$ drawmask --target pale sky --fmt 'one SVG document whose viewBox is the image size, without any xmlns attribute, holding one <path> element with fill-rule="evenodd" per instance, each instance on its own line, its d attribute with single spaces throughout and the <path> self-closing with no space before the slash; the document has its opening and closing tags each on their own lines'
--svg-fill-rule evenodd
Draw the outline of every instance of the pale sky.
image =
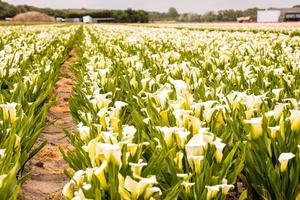
<svg viewBox="0 0 300 200">
<path fill-rule="evenodd" d="M 169 7 L 174 6 L 180 13 L 185 12 L 192 12 L 203 13 L 211 10 L 215 11 L 223 9 L 244 9 L 252 7 L 266 8 L 271 7 L 291 7 L 294 5 L 300 4 L 300 0 L 7 0 L 5 1 L 14 4 L 25 4 L 32 5 L 40 7 L 61 8 L 83 8 L 106 9 L 124 9 L 129 8 L 138 9 L 142 9 L 150 11 L 167 11 Z"/>
</svg>

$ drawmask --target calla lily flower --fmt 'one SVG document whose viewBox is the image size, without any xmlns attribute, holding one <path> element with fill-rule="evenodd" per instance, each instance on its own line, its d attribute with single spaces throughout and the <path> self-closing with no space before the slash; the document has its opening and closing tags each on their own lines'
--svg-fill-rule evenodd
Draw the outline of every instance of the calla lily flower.
<svg viewBox="0 0 300 200">
<path fill-rule="evenodd" d="M 122 164 L 121 159 L 121 149 L 119 145 L 117 144 L 111 144 L 99 143 L 98 142 L 97 147 L 103 154 L 105 159 L 108 163 L 111 162 L 115 164 L 120 167 L 121 167 Z"/>
<path fill-rule="evenodd" d="M 175 136 L 177 145 L 181 148 L 183 149 L 185 145 L 186 140 L 188 136 L 189 134 L 190 136 L 190 132 L 183 129 L 177 129 L 175 132 Z"/>
<path fill-rule="evenodd" d="M 91 189 L 92 188 L 91 184 L 89 184 L 85 183 L 82 187 L 83 189 L 87 191 Z"/>
<path fill-rule="evenodd" d="M 127 149 L 130 153 L 131 156 L 134 157 L 139 146 L 138 144 L 132 143 L 128 143 L 127 145 Z"/>
<path fill-rule="evenodd" d="M 188 157 L 188 161 L 190 165 L 197 174 L 200 174 L 202 169 L 202 163 L 201 165 L 203 158 L 204 160 L 204 156 L 188 156 L 187 159 Z"/>
<path fill-rule="evenodd" d="M 123 140 L 128 140 L 132 141 L 137 131 L 135 127 L 133 126 L 126 125 L 122 127 L 122 134 Z"/>
<path fill-rule="evenodd" d="M 186 181 L 190 178 L 190 175 L 186 173 L 180 173 L 175 175 L 179 178 L 181 178 Z"/>
<path fill-rule="evenodd" d="M 276 138 L 276 134 L 280 131 L 280 126 L 276 126 L 274 127 L 268 127 L 269 131 L 270 129 L 271 134 L 271 138 L 274 139 Z"/>
<path fill-rule="evenodd" d="M 216 186 L 205 186 L 207 189 L 207 200 L 209 200 L 215 198 L 220 190 L 220 186 L 218 185 L 214 185 Z"/>
<path fill-rule="evenodd" d="M 75 181 L 76 184 L 81 187 L 82 186 L 84 182 L 84 178 L 85 172 L 82 170 L 78 170 L 80 171 L 76 171 L 72 179 L 74 181 Z"/>
<path fill-rule="evenodd" d="M 0 149 L 0 158 L 2 158 L 6 155 L 5 154 L 6 149 Z"/>
<path fill-rule="evenodd" d="M 164 134 L 163 135 L 163 136 L 168 147 L 171 147 L 173 144 L 173 135 L 176 130 L 176 128 L 172 127 L 155 127 Z"/>
<path fill-rule="evenodd" d="M 105 94 L 98 94 L 93 96 L 93 100 L 92 98 L 90 101 L 92 104 L 95 111 L 100 110 L 103 108 L 107 108 L 109 103 L 111 102 L 111 99 L 106 97 L 112 94 L 111 93 L 107 93 Z"/>
<path fill-rule="evenodd" d="M 290 118 L 289 118 L 291 121 L 291 127 L 292 131 L 299 132 L 300 130 L 300 110 L 293 110 L 289 111 L 291 112 Z"/>
<path fill-rule="evenodd" d="M 162 108 L 165 108 L 166 105 L 168 100 L 169 94 L 172 90 L 166 89 L 162 89 L 164 90 L 160 90 L 156 92 L 154 97 L 159 104 Z"/>
<path fill-rule="evenodd" d="M 184 186 L 186 192 L 189 193 L 190 193 L 191 189 L 190 191 L 191 187 L 195 185 L 195 183 L 187 182 L 188 181 L 183 181 L 182 185 Z"/>
<path fill-rule="evenodd" d="M 222 193 L 223 195 L 227 195 L 229 191 L 229 190 L 234 188 L 234 185 L 230 184 L 226 184 L 228 183 L 227 179 L 223 179 L 222 181 L 222 185 L 221 183 L 220 188 L 222 189 Z"/>
<path fill-rule="evenodd" d="M 278 89 L 273 89 L 272 92 L 275 96 L 275 99 L 278 101 L 280 97 L 280 95 L 283 90 L 283 88 L 276 88 Z"/>
<path fill-rule="evenodd" d="M 133 176 L 136 177 L 136 178 L 141 176 L 141 172 L 143 167 L 147 166 L 147 163 L 144 163 L 142 159 L 141 159 L 137 162 L 139 163 L 134 163 L 130 162 L 129 165 L 130 167 L 131 165 L 131 169 L 133 173 Z"/>
<path fill-rule="evenodd" d="M 183 169 L 183 165 L 182 161 L 183 163 L 184 153 L 181 151 L 180 151 L 176 153 L 176 157 L 174 158 L 174 162 L 175 162 L 178 168 L 178 169 L 182 170 Z"/>
<path fill-rule="evenodd" d="M 120 119 L 115 117 L 110 117 L 110 121 L 111 127 L 112 127 L 114 132 L 117 133 L 121 132 L 120 131 Z"/>
<path fill-rule="evenodd" d="M 190 123 L 192 130 L 192 134 L 198 134 L 200 132 L 201 126 L 201 122 L 199 118 L 191 116 L 190 119 Z"/>
<path fill-rule="evenodd" d="M 147 199 L 154 199 L 156 198 L 152 198 L 155 197 L 155 194 L 159 195 L 158 196 L 162 195 L 161 189 L 157 187 L 149 187 L 151 188 L 147 188 L 144 196 L 146 200 Z"/>
<path fill-rule="evenodd" d="M 145 193 L 147 188 L 151 188 L 153 185 L 157 183 L 155 176 L 153 176 L 149 178 L 143 178 L 139 181 L 137 181 L 133 180 L 130 176 L 128 176 L 125 178 L 124 187 L 125 189 L 130 192 L 131 196 L 131 198 L 136 200 L 140 197 Z"/>
<path fill-rule="evenodd" d="M 234 185 L 230 184 L 229 185 L 227 184 L 221 184 L 220 187 L 222 191 L 223 196 L 224 195 L 227 195 L 229 191 L 229 190 L 234 189 Z"/>
<path fill-rule="evenodd" d="M 127 103 L 120 101 L 116 101 L 114 105 L 116 107 L 114 108 L 120 109 L 126 106 L 127 105 L 129 105 Z"/>
<path fill-rule="evenodd" d="M 68 199 L 72 199 L 74 194 L 74 188 L 75 184 L 72 182 L 70 182 L 66 184 L 63 188 L 62 194 Z"/>
<path fill-rule="evenodd" d="M 187 156 L 198 156 L 203 155 L 205 148 L 206 150 L 207 144 L 206 142 L 205 142 L 203 134 L 197 134 L 193 136 L 185 146 L 186 152 L 187 152 Z"/>
<path fill-rule="evenodd" d="M 16 107 L 18 104 L 14 102 L 12 103 L 1 104 L 0 107 L 2 108 L 3 112 L 3 116 L 4 120 L 8 120 L 9 122 L 13 124 L 17 119 L 17 112 Z"/>
<path fill-rule="evenodd" d="M 281 172 L 285 172 L 287 169 L 288 161 L 296 156 L 292 153 L 281 153 L 278 159 L 280 163 L 280 170 Z"/>
<path fill-rule="evenodd" d="M 99 181 L 102 188 L 107 189 L 108 187 L 108 186 L 105 175 L 105 170 L 107 167 L 107 162 L 105 161 L 104 160 L 100 167 L 95 168 L 94 171 L 95 176 L 97 177 Z"/>
<path fill-rule="evenodd" d="M 250 133 L 251 139 L 255 140 L 259 138 L 262 134 L 263 131 L 262 126 L 262 118 L 260 117 L 256 117 L 258 118 L 253 118 L 249 120 L 244 120 L 244 123 L 252 125 L 251 126 L 251 135 Z"/>
<path fill-rule="evenodd" d="M 227 144 L 225 144 L 221 142 L 216 142 L 214 143 L 216 148 L 215 157 L 216 160 L 219 164 L 222 160 L 223 156 L 223 150 L 226 145 Z"/>
<path fill-rule="evenodd" d="M 174 86 L 177 94 L 177 96 L 179 96 L 183 93 L 186 92 L 188 87 L 186 83 L 182 80 L 171 80 L 171 82 Z"/>
<path fill-rule="evenodd" d="M 87 141 L 90 135 L 89 136 L 90 132 L 90 128 L 87 126 L 85 126 L 81 123 L 77 125 L 79 126 L 77 127 L 80 135 L 80 137 L 83 141 Z"/>
<path fill-rule="evenodd" d="M 289 104 L 286 103 L 283 103 L 276 105 L 274 109 L 275 110 L 272 110 L 266 113 L 265 115 L 268 117 L 273 116 L 275 119 L 276 120 L 278 121 L 280 118 L 282 114 L 282 113 L 287 105 Z"/>
<path fill-rule="evenodd" d="M 123 176 L 119 173 L 118 176 L 119 183 L 118 188 L 119 193 L 122 199 L 127 200 L 131 200 L 131 198 L 130 194 L 125 188 L 125 180 Z"/>
</svg>

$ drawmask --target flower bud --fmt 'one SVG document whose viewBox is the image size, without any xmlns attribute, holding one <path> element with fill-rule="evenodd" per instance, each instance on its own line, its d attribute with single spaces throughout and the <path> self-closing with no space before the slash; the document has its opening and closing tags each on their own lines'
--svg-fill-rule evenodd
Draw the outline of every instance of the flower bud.
<svg viewBox="0 0 300 200">
<path fill-rule="evenodd" d="M 176 157 L 174 159 L 175 162 L 178 168 L 178 169 L 182 170 L 183 168 L 182 160 L 183 160 L 184 155 L 182 151 L 180 151 L 176 153 Z"/>
</svg>

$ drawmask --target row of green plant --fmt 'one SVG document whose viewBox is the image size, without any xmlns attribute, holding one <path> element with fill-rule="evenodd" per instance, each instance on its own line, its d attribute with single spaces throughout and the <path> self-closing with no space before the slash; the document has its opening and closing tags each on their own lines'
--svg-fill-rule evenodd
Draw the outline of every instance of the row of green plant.
<svg viewBox="0 0 300 200">
<path fill-rule="evenodd" d="M 76 38 L 78 27 L 33 26 L 29 26 L 22 29 L 20 27 L 8 28 L 12 31 L 6 38 L 14 38 L 5 40 L 3 49 L 0 58 L 4 64 L 0 66 L 0 166 L 0 199 L 16 199 L 23 183 L 30 177 L 31 172 L 27 173 L 23 172 L 25 165 L 47 142 L 36 143 L 39 135 L 43 129 L 47 126 L 46 115 L 49 109 L 55 100 L 55 96 L 52 95 L 53 87 L 59 76 L 60 70 L 60 66 L 66 58 Z"/>
<path fill-rule="evenodd" d="M 78 126 L 78 131 L 65 133 L 75 148 L 65 151 L 61 149 L 63 155 L 75 172 L 65 171 L 72 180 L 62 189 L 66 199 L 225 199 L 241 191 L 236 182 L 242 182 L 244 186 L 243 192 L 239 194 L 240 199 L 298 199 L 300 194 L 299 168 L 300 150 L 299 69 L 300 37 L 281 34 L 267 33 L 181 30 L 123 26 L 95 26 L 85 26 L 83 41 L 78 52 L 79 60 L 73 67 L 77 83 L 70 101 L 70 108 L 74 119 Z"/>
</svg>

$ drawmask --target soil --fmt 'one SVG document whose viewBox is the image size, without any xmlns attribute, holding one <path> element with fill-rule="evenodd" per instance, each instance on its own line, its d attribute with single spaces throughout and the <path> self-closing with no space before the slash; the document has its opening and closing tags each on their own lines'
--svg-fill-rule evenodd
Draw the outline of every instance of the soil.
<svg viewBox="0 0 300 200">
<path fill-rule="evenodd" d="M 70 147 L 70 145 L 63 131 L 65 129 L 70 131 L 74 130 L 76 126 L 73 121 L 69 108 L 68 101 L 74 85 L 74 78 L 70 69 L 71 65 L 77 61 L 77 57 L 74 49 L 69 54 L 69 59 L 61 66 L 61 75 L 59 80 L 54 87 L 54 92 L 57 96 L 57 100 L 55 105 L 51 107 L 47 115 L 47 121 L 53 123 L 43 130 L 37 142 L 39 144 L 44 141 L 48 141 L 48 144 L 26 164 L 25 172 L 32 170 L 32 177 L 23 185 L 19 200 L 54 200 L 63 199 L 61 192 L 64 185 L 68 182 L 68 178 L 64 174 L 64 169 L 69 167 L 68 165 L 59 151 L 59 147 L 65 148 Z"/>
</svg>

